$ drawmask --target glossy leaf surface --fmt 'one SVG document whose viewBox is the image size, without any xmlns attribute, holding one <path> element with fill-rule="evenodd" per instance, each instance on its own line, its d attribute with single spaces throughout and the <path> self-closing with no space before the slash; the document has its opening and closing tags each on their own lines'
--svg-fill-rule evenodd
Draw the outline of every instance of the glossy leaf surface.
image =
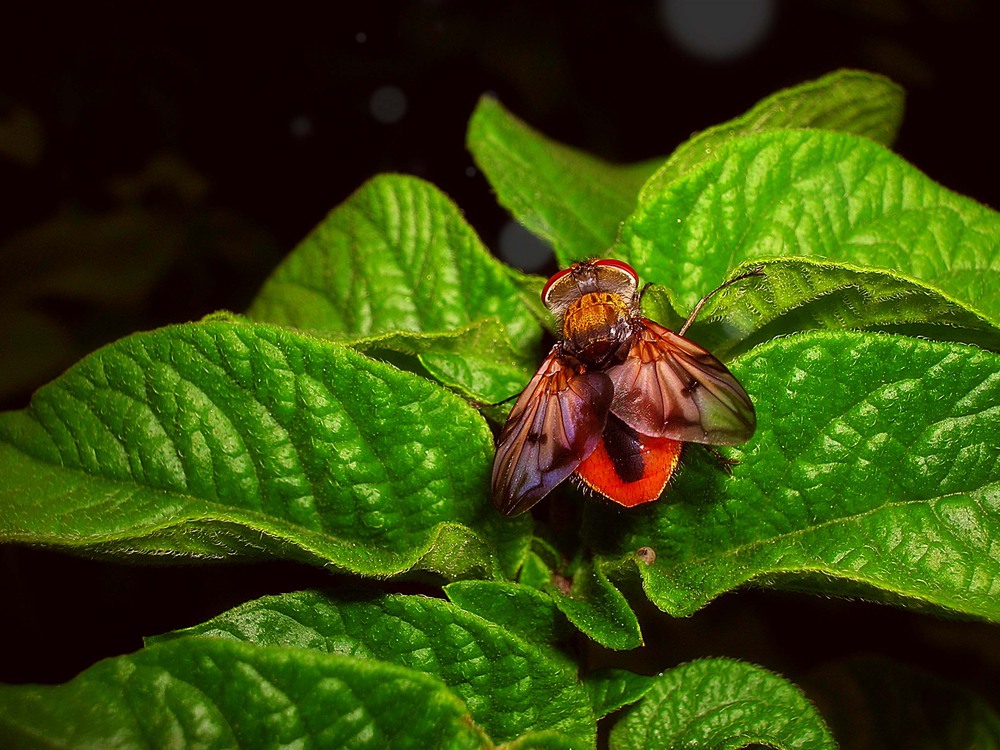
<svg viewBox="0 0 1000 750">
<path fill-rule="evenodd" d="M 398 352 L 415 355 L 435 375 L 440 375 L 445 383 L 490 401 L 496 396 L 492 385 L 483 383 L 484 376 L 504 377 L 484 354 L 481 327 L 493 321 L 500 328 L 489 333 L 502 349 L 525 356 L 539 341 L 540 329 L 534 316 L 521 304 L 519 290 L 503 265 L 489 254 L 454 203 L 434 186 L 417 178 L 401 175 L 378 175 L 333 210 L 294 250 L 267 280 L 247 313 L 254 320 L 292 327 L 346 343 L 360 341 L 370 348 L 374 342 Z M 465 356 L 472 360 L 467 373 L 455 363 Z M 510 396 L 506 391 L 495 400 Z"/>
<path fill-rule="evenodd" d="M 566 618 L 582 632 L 601 645 L 611 649 L 622 650 L 637 648 L 643 645 L 643 638 L 636 615 L 625 597 L 609 580 L 600 566 L 588 561 L 578 566 L 574 572 L 569 591 L 564 591 L 549 583 L 544 586 Z"/>
<path fill-rule="evenodd" d="M 623 707 L 639 701 L 654 685 L 657 678 L 633 673 L 626 670 L 615 668 L 605 668 L 586 675 L 585 683 L 595 714 L 599 717 L 605 716 Z"/>
<path fill-rule="evenodd" d="M 697 134 L 676 149 L 665 164 L 661 157 L 630 165 L 613 164 L 551 140 L 522 122 L 489 97 L 481 100 L 470 122 L 467 138 L 470 151 L 496 191 L 499 200 L 522 225 L 552 244 L 562 266 L 576 260 L 604 255 L 616 239 L 621 222 L 635 209 L 640 190 L 651 174 L 653 186 L 645 189 L 656 191 L 702 162 L 715 156 L 717 150 L 734 139 L 750 134 L 782 128 L 816 128 L 837 130 L 871 138 L 887 145 L 893 141 L 902 116 L 903 92 L 886 78 L 857 71 L 840 71 L 766 97 L 745 114 Z"/>
<path fill-rule="evenodd" d="M 738 282 L 712 298 L 687 335 L 723 359 L 741 354 L 768 340 L 809 330 L 861 330 L 901 334 L 934 340 L 970 343 L 996 351 L 1000 350 L 1000 327 L 957 301 L 921 283 L 905 279 L 890 271 L 882 271 L 843 264 L 796 258 L 762 262 L 754 265 L 761 269 L 761 275 Z M 657 320 L 672 321 L 676 327 L 682 322 L 661 287 L 654 287 L 643 298 L 645 313 Z"/>
<path fill-rule="evenodd" d="M 177 326 L 131 337 L 100 350 L 36 393 L 28 409 L 0 416 L 0 539 L 117 556 L 139 555 L 214 558 L 277 556 L 305 560 L 368 575 L 389 575 L 417 567 L 451 576 L 513 574 L 528 546 L 525 524 L 502 520 L 485 501 L 493 440 L 483 420 L 468 404 L 429 382 L 336 345 L 270 326 L 219 322 Z"/>
<path fill-rule="evenodd" d="M 718 285 L 738 265 L 747 261 L 802 256 L 887 272 L 929 286 L 994 324 L 1000 319 L 1000 214 L 941 187 L 906 162 L 868 139 L 825 131 L 777 131 L 735 140 L 719 150 L 716 158 L 672 182 L 660 192 L 645 193 L 637 211 L 624 223 L 615 253 L 635 267 L 643 281 L 663 284 L 672 291 L 679 309 L 691 309 L 700 297 Z"/>
<path fill-rule="evenodd" d="M 741 461 L 729 478 L 705 457 L 689 451 L 683 469 L 662 500 L 629 514 L 592 503 L 583 532 L 588 545 L 628 569 L 638 570 L 650 599 L 674 615 L 688 615 L 722 592 L 751 581 L 780 587 L 809 588 L 933 606 L 999 620 L 997 583 L 1000 579 L 1000 557 L 993 541 L 1000 535 L 1000 461 L 1000 356 L 974 347 L 860 333 L 815 333 L 775 340 L 730 363 L 754 399 L 758 414 L 757 434 L 746 446 L 727 452 Z M 652 565 L 637 560 L 633 552 L 640 547 L 650 547 L 656 555 Z"/>
<path fill-rule="evenodd" d="M 390 662 L 431 675 L 450 687 L 467 704 L 474 720 L 496 740 L 512 740 L 529 731 L 553 730 L 573 739 L 573 747 L 588 747 L 594 744 L 594 722 L 585 692 L 573 673 L 538 648 L 500 627 L 443 600 L 419 596 L 381 595 L 371 592 L 342 593 L 300 592 L 255 600 L 193 628 L 166 637 L 198 635 L 220 638 L 232 638 L 260 645 L 294 645 L 328 652 Z"/>
<path fill-rule="evenodd" d="M 461 607 L 503 627 L 507 631 L 538 645 L 551 645 L 568 637 L 573 631 L 566 619 L 549 596 L 534 588 L 521 584 L 497 581 L 464 580 L 445 585 L 445 592 L 451 601 Z"/>
<path fill-rule="evenodd" d="M 233 641 L 189 638 L 145 649 L 132 655 L 102 661 L 62 686 L 0 686 L 0 736 L 15 747 L 198 747 L 213 748 L 313 746 L 379 750 L 386 748 L 443 747 L 466 749 L 493 747 L 487 736 L 472 723 L 467 707 L 439 681 L 416 671 L 378 661 L 327 654 L 299 648 L 261 648 Z"/>
<path fill-rule="evenodd" d="M 756 744 L 783 750 L 835 750 L 837 746 L 817 711 L 796 687 L 777 675 L 747 663 L 723 659 L 707 659 L 680 666 L 661 675 L 640 703 L 612 729 L 610 741 L 611 750 L 659 750 L 698 747 L 730 750 Z"/>
</svg>

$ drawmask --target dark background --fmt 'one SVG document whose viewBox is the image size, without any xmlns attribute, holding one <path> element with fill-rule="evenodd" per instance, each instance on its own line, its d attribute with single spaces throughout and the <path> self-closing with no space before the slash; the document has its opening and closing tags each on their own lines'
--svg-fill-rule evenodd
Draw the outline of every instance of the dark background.
<svg viewBox="0 0 1000 750">
<path fill-rule="evenodd" d="M 273 266 L 330 210 L 368 178 L 381 171 L 411 172 L 434 182 L 457 202 L 490 248 L 503 254 L 500 237 L 508 220 L 464 148 L 465 124 L 479 96 L 488 91 L 544 134 L 612 160 L 629 161 L 666 153 L 695 131 L 740 114 L 761 97 L 845 66 L 886 74 L 908 89 L 908 107 L 896 150 L 934 179 L 991 206 L 1000 206 L 995 115 L 998 28 L 989 0 L 694 1 L 713 13 L 700 27 L 685 2 L 467 3 L 430 0 L 330 8 L 321 16 L 275 5 L 265 14 L 173 5 L 150 9 L 42 11 L 7 24 L 0 63 L 0 407 L 21 408 L 33 390 L 90 350 L 132 331 L 198 318 L 218 308 L 242 310 Z M 28 550 L 0 549 L 0 593 L 4 606 L 0 681 L 63 681 L 100 657 L 138 648 L 140 635 L 191 623 L 258 593 L 327 581 L 320 573 L 284 565 L 237 568 L 140 570 Z M 892 655 L 990 690 L 1000 665 L 994 630 L 974 623 L 946 622 L 881 606 L 772 593 L 747 593 L 725 597 L 692 620 L 662 626 L 678 646 L 665 661 L 722 653 L 751 659 L 799 678 L 828 659 L 869 651 Z M 690 21 L 695 36 L 676 30 Z"/>
</svg>

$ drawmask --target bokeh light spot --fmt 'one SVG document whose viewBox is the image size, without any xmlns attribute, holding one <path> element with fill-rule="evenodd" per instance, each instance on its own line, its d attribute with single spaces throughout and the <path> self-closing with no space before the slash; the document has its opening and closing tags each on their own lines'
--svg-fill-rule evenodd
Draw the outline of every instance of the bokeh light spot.
<svg viewBox="0 0 1000 750">
<path fill-rule="evenodd" d="M 530 232 L 514 220 L 509 220 L 503 226 L 499 234 L 498 243 L 498 255 L 508 264 L 525 271 L 530 272 L 537 271 L 546 265 L 551 259 L 553 254 L 550 246 Z"/>
<path fill-rule="evenodd" d="M 299 115 L 292 118 L 289 125 L 289 129 L 292 136 L 299 139 L 306 138 L 313 133 L 313 124 L 311 119 L 304 115 Z"/>
<path fill-rule="evenodd" d="M 406 95 L 396 86 L 387 85 L 378 88 L 372 93 L 369 103 L 369 108 L 374 119 L 381 123 L 390 124 L 400 121 L 406 113 L 408 104 Z"/>
<path fill-rule="evenodd" d="M 681 47 L 694 56 L 713 61 L 725 61 L 741 57 L 756 48 L 764 38 L 772 25 L 775 7 L 774 0 L 661 0 L 661 15 L 669 32 Z"/>
</svg>

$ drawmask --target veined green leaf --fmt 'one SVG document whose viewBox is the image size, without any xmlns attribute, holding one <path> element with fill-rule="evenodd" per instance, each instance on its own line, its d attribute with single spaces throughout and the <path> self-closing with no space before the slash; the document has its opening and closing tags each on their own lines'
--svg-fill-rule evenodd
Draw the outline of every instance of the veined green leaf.
<svg viewBox="0 0 1000 750">
<path fill-rule="evenodd" d="M 518 290 L 524 303 L 535 317 L 547 330 L 552 331 L 554 327 L 554 319 L 542 302 L 540 296 L 547 279 L 541 276 L 524 273 L 512 267 L 505 267 L 508 277 Z"/>
<path fill-rule="evenodd" d="M 566 635 L 567 622 L 596 642 L 610 649 L 624 650 L 643 646 L 643 641 L 638 620 L 628 601 L 609 579 L 599 564 L 589 559 L 578 560 L 569 571 L 553 570 L 551 556 L 559 554 L 544 541 L 536 538 L 533 545 L 537 549 L 528 553 L 519 574 L 519 583 L 461 581 L 446 588 L 449 596 L 454 595 L 456 602 L 468 607 L 490 620 L 503 623 L 532 641 L 554 642 Z M 539 552 L 550 558 L 548 563 Z"/>
<path fill-rule="evenodd" d="M 740 117 L 701 132 L 682 144 L 665 163 L 662 157 L 630 165 L 613 164 L 551 140 L 526 125 L 489 97 L 481 99 L 470 121 L 467 137 L 469 150 L 495 190 L 501 204 L 525 227 L 552 244 L 562 266 L 584 258 L 605 255 L 616 239 L 621 222 L 635 209 L 640 188 L 652 175 L 650 190 L 659 191 L 664 185 L 709 158 L 728 141 L 749 134 L 781 128 L 823 128 L 862 135 L 888 145 L 893 141 L 902 115 L 903 95 L 900 88 L 881 76 L 850 70 L 840 71 L 769 96 Z"/>
<path fill-rule="evenodd" d="M 532 377 L 538 365 L 538 359 L 515 350 L 496 319 L 484 319 L 452 332 L 424 333 L 394 332 L 347 342 L 354 348 L 375 358 L 393 361 L 405 369 L 417 369 L 395 361 L 400 354 L 418 357 L 427 374 L 439 382 L 481 403 L 494 404 L 518 394 Z"/>
<path fill-rule="evenodd" d="M 526 556 L 518 575 L 518 582 L 523 585 L 543 591 L 547 590 L 553 575 L 551 568 L 536 551 L 530 550 Z"/>
<path fill-rule="evenodd" d="M 601 568 L 600 562 L 583 561 L 575 570 L 569 592 L 564 592 L 550 582 L 546 584 L 544 589 L 553 599 L 558 607 L 572 624 L 596 642 L 608 648 L 622 650 L 637 648 L 643 645 L 643 638 L 637 618 L 627 600 L 609 580 Z"/>
<path fill-rule="evenodd" d="M 327 216 L 270 276 L 247 312 L 252 319 L 295 327 L 332 337 L 357 338 L 398 331 L 423 332 L 450 332 L 482 319 L 493 318 L 501 321 L 513 341 L 519 344 L 537 335 L 537 324 L 517 301 L 518 289 L 510 280 L 503 265 L 487 251 L 455 205 L 433 185 L 412 176 L 381 175 L 368 182 Z"/>
<path fill-rule="evenodd" d="M 471 382 L 453 382 L 459 367 L 435 361 L 434 356 L 452 359 L 464 353 L 472 359 L 483 359 L 476 336 L 458 335 L 486 321 L 500 322 L 501 349 L 533 354 L 542 332 L 534 315 L 521 304 L 520 289 L 503 266 L 484 247 L 457 207 L 433 185 L 412 176 L 384 175 L 373 178 L 327 216 L 269 277 L 247 313 L 254 320 L 293 327 L 341 342 L 380 339 L 385 346 L 399 344 L 403 353 L 412 354 L 413 341 L 420 341 L 417 356 L 434 375 L 445 369 L 445 383 L 471 394 L 482 387 L 481 373 L 470 373 Z M 421 334 L 449 334 L 444 337 Z"/>
<path fill-rule="evenodd" d="M 995 620 L 1000 619 L 1000 552 L 994 542 L 1000 531 L 1000 355 L 973 347 L 882 335 L 843 332 L 806 334 L 770 341 L 730 365 L 755 401 L 758 417 L 757 435 L 745 446 L 731 451 L 741 461 L 730 478 L 688 446 L 683 468 L 662 499 L 640 510 L 622 511 L 589 504 L 583 535 L 594 550 L 639 570 L 648 595 L 661 609 L 679 616 L 690 614 L 719 594 L 749 581 L 922 604 Z M 652 565 L 637 561 L 632 550 L 649 546 L 656 555 Z"/>
<path fill-rule="evenodd" d="M 565 736 L 559 733 L 550 731 L 539 731 L 525 735 L 509 743 L 502 745 L 501 750 L 566 750 L 570 747 Z"/>
<path fill-rule="evenodd" d="M 637 702 L 654 686 L 656 678 L 633 673 L 623 669 L 613 668 L 604 668 L 586 675 L 584 683 L 591 700 L 591 704 L 596 716 L 601 718 L 619 709 Z"/>
<path fill-rule="evenodd" d="M 506 630 L 534 644 L 551 645 L 568 637 L 573 631 L 565 617 L 559 610 L 551 598 L 537 589 L 523 584 L 499 581 L 462 580 L 444 586 L 445 593 L 454 604 L 501 626 Z"/>
<path fill-rule="evenodd" d="M 482 97 L 468 124 L 467 145 L 477 164 L 489 180 L 500 202 L 525 227 L 554 246 L 557 258 L 564 264 L 569 260 L 602 254 L 614 242 L 620 221 L 633 210 L 639 190 L 662 160 L 633 165 L 616 165 L 547 138 L 515 117 L 492 97 Z"/>
<path fill-rule="evenodd" d="M 733 750 L 755 744 L 783 750 L 836 750 L 836 745 L 821 717 L 798 688 L 777 675 L 750 664 L 726 659 L 707 659 L 680 666 L 661 675 L 641 703 L 611 729 L 610 750 L 661 750 L 699 747 Z"/>
<path fill-rule="evenodd" d="M 158 747 L 236 748 L 241 747 L 320 747 L 382 750 L 388 748 L 488 748 L 494 745 L 472 721 L 467 707 L 440 681 L 413 670 L 374 660 L 327 654 L 299 648 L 262 648 L 229 640 L 186 638 L 141 650 L 134 654 L 101 661 L 65 685 L 0 685 L 0 734 L 6 747 Z"/>
<path fill-rule="evenodd" d="M 677 148 L 643 188 L 643 194 L 660 192 L 671 182 L 705 161 L 714 158 L 719 149 L 736 138 L 779 129 L 820 129 L 863 136 L 888 147 L 894 142 L 903 117 L 904 91 L 888 79 L 871 73 L 854 70 L 840 70 L 817 79 L 775 93 L 765 98 L 743 115 L 698 133 Z"/>
<path fill-rule="evenodd" d="M 717 158 L 680 177 L 659 193 L 645 193 L 639 208 L 624 224 L 616 254 L 631 263 L 645 281 L 663 284 L 673 291 L 680 309 L 689 309 L 739 264 L 756 259 L 804 257 L 884 271 L 928 286 L 996 324 L 1000 315 L 1000 215 L 971 200 L 942 188 L 903 160 L 868 139 L 825 131 L 777 131 L 735 140 L 718 151 Z"/>
<path fill-rule="evenodd" d="M 687 335 L 723 359 L 742 354 L 767 340 L 810 330 L 863 330 L 902 334 L 933 340 L 970 343 L 996 351 L 1000 349 L 1000 327 L 939 292 L 920 283 L 902 278 L 891 271 L 868 269 L 801 258 L 752 263 L 762 269 L 762 275 L 743 280 L 721 291 L 707 303 L 699 319 Z M 675 312 L 662 287 L 655 286 L 642 298 L 646 315 L 674 329 L 683 319 Z M 749 263 L 734 269 L 733 276 L 748 268 Z"/>
<path fill-rule="evenodd" d="M 289 645 L 390 662 L 423 672 L 442 681 L 467 704 L 474 720 L 496 740 L 509 741 L 531 731 L 554 730 L 572 739 L 571 747 L 593 747 L 596 727 L 587 696 L 575 675 L 545 652 L 498 626 L 443 600 L 419 596 L 385 595 L 372 592 L 324 593 L 307 591 L 262 598 L 229 611 L 208 622 L 152 641 L 197 635 L 246 641 L 259 645 Z"/>
<path fill-rule="evenodd" d="M 369 359 L 349 349 L 273 326 L 217 322 L 175 326 L 126 338 L 91 355 L 36 393 L 28 409 L 0 415 L 0 539 L 115 556 L 135 554 L 216 558 L 274 556 L 302 559 L 367 575 L 390 575 L 417 567 L 450 576 L 514 574 L 528 548 L 529 526 L 501 518 L 488 502 L 488 479 L 494 441 L 482 418 L 461 399 L 423 379 Z"/>
</svg>

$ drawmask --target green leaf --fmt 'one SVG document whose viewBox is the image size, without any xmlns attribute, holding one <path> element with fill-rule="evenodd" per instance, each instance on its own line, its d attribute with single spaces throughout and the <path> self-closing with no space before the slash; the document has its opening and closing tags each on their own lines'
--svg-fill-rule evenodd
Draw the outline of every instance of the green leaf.
<svg viewBox="0 0 1000 750">
<path fill-rule="evenodd" d="M 1000 217 L 990 209 L 945 189 L 890 152 L 867 139 L 824 131 L 776 131 L 737 140 L 720 149 L 716 158 L 683 176 L 658 193 L 645 193 L 640 207 L 624 224 L 616 254 L 632 264 L 645 281 L 667 285 L 681 309 L 690 309 L 736 266 L 750 260 L 803 256 L 882 271 L 923 284 L 996 323 L 1000 315 Z"/>
<path fill-rule="evenodd" d="M 598 563 L 583 561 L 574 572 L 570 589 L 567 593 L 551 583 L 547 583 L 544 589 L 553 599 L 556 605 L 573 625 L 596 642 L 610 649 L 623 650 L 638 648 L 644 644 L 637 617 L 626 599 L 616 587 L 610 582 Z"/>
<path fill-rule="evenodd" d="M 817 700 L 835 735 L 840 738 L 845 748 L 860 746 L 858 739 L 865 738 L 864 747 L 870 750 L 892 750 L 896 748 L 925 748 L 995 750 L 1000 747 L 1000 716 L 983 698 L 967 688 L 913 668 L 883 659 L 854 659 L 821 669 L 815 680 Z"/>
<path fill-rule="evenodd" d="M 293 648 L 261 648 L 239 642 L 202 638 L 187 638 L 145 649 L 134 654 L 101 661 L 65 685 L 0 686 L 0 734 L 8 747 L 270 747 L 405 748 L 424 747 L 485 748 L 493 745 L 473 723 L 465 705 L 439 681 L 416 671 L 380 662 Z"/>
<path fill-rule="evenodd" d="M 671 182 L 700 164 L 714 157 L 719 149 L 735 139 L 757 133 L 783 129 L 820 129 L 863 136 L 889 147 L 894 142 L 903 117 L 904 93 L 900 87 L 882 76 L 855 70 L 841 70 L 817 79 L 778 92 L 764 99 L 743 115 L 698 133 L 676 149 L 661 169 L 656 172 L 643 189 L 643 193 L 658 194 Z"/>
<path fill-rule="evenodd" d="M 722 145 L 737 137 L 778 128 L 827 128 L 868 137 L 889 145 L 894 138 L 902 115 L 903 94 L 900 88 L 883 77 L 857 71 L 841 71 L 767 97 L 742 116 L 697 134 L 678 148 L 665 164 L 662 157 L 631 165 L 612 164 L 546 138 L 509 113 L 491 97 L 481 99 L 470 121 L 466 140 L 475 160 L 495 190 L 501 204 L 528 229 L 551 243 L 562 266 L 583 258 L 605 255 L 616 239 L 621 222 L 635 209 L 640 188 L 659 166 L 664 168 L 652 177 L 654 191 L 713 155 Z"/>
<path fill-rule="evenodd" d="M 423 379 L 369 359 L 349 349 L 273 326 L 217 322 L 175 326 L 126 338 L 91 355 L 36 393 L 28 409 L 0 415 L 0 540 L 58 547 L 120 557 L 134 554 L 215 558 L 274 556 L 305 560 L 367 575 L 390 575 L 415 568 L 439 572 L 447 577 L 514 574 L 528 548 L 530 526 L 501 518 L 488 501 L 488 480 L 494 440 L 481 417 L 461 399 Z"/>
<path fill-rule="evenodd" d="M 426 366 L 439 342 L 443 358 L 465 353 L 484 361 L 477 336 L 454 336 L 486 321 L 499 321 L 501 334 L 510 339 L 501 343 L 502 350 L 533 354 L 541 333 L 535 316 L 520 303 L 520 289 L 500 262 L 491 256 L 457 208 L 437 187 L 416 178 L 400 175 L 381 175 L 368 182 L 336 209 L 285 259 L 263 286 L 247 313 L 254 320 L 293 327 L 346 343 L 381 339 L 383 346 L 400 343 L 402 353 L 415 354 Z M 482 385 L 473 380 L 459 385 L 468 393 Z M 407 334 L 453 334 L 448 336 L 403 336 Z M 436 371 L 432 360 L 428 369 Z"/>
<path fill-rule="evenodd" d="M 565 736 L 559 733 L 548 731 L 542 731 L 528 734 L 501 746 L 501 750 L 566 750 L 570 747 Z"/>
<path fill-rule="evenodd" d="M 515 117 L 492 97 L 482 97 L 468 125 L 467 145 L 476 163 L 491 183 L 499 201 L 526 228 L 552 244 L 561 264 L 567 259 L 600 255 L 614 242 L 620 221 L 633 210 L 639 190 L 660 161 L 627 166 L 615 165 L 546 138 Z"/>
<path fill-rule="evenodd" d="M 518 582 L 526 586 L 540 590 L 546 590 L 552 580 L 553 572 L 542 557 L 536 551 L 528 551 L 518 575 Z"/>
<path fill-rule="evenodd" d="M 555 730 L 573 739 L 573 747 L 594 746 L 594 718 L 585 692 L 574 675 L 542 650 L 507 632 L 502 626 L 487 621 L 445 601 L 419 596 L 383 595 L 372 592 L 336 593 L 337 599 L 319 592 L 299 592 L 260 599 L 236 608 L 208 622 L 152 641 L 193 635 L 235 639 L 261 645 L 291 645 L 395 663 L 434 676 L 450 687 L 467 704 L 474 720 L 497 740 L 512 740 L 530 731 Z"/>
<path fill-rule="evenodd" d="M 648 595 L 660 608 L 677 616 L 689 615 L 719 594 L 747 582 L 858 595 L 941 608 L 995 620 L 1000 619 L 996 583 L 1000 578 L 1000 548 L 992 541 L 1000 535 L 1000 356 L 976 348 L 882 335 L 843 332 L 803 334 L 764 344 L 730 366 L 754 399 L 758 416 L 757 434 L 745 447 L 731 451 L 741 462 L 729 477 L 689 447 L 681 473 L 661 500 L 642 509 L 621 512 L 598 504 L 588 505 L 583 537 L 596 552 L 617 558 L 622 566 L 639 570 Z M 649 546 L 656 555 L 652 564 L 637 559 L 633 550 Z"/>
<path fill-rule="evenodd" d="M 452 583 L 444 587 L 445 593 L 454 604 L 504 628 L 509 632 L 537 645 L 551 645 L 568 638 L 573 631 L 566 619 L 549 596 L 534 588 L 521 584 L 496 581 L 465 580 Z"/>
<path fill-rule="evenodd" d="M 712 297 L 688 335 L 724 360 L 743 353 L 768 340 L 809 330 L 863 330 L 902 334 L 934 340 L 969 343 L 1000 351 L 1000 328 L 945 295 L 922 284 L 902 278 L 894 273 L 804 259 L 786 259 L 752 264 L 762 269 L 763 275 L 738 282 Z M 643 299 L 645 315 L 674 329 L 683 320 L 674 311 L 661 287 L 652 287 Z M 745 265 L 736 269 L 733 275 L 748 269 Z"/>
<path fill-rule="evenodd" d="M 612 728 L 610 739 L 611 750 L 656 750 L 672 748 L 711 748 L 726 750 L 759 744 L 778 749 L 835 750 L 836 744 L 816 710 L 796 687 L 775 674 L 746 663 L 725 659 L 707 659 L 680 666 L 661 675 L 641 703 Z"/>
<path fill-rule="evenodd" d="M 541 293 L 547 281 L 545 277 L 524 273 L 512 267 L 505 267 L 508 277 L 517 288 L 524 304 L 540 323 L 550 332 L 554 332 L 554 318 L 541 301 Z"/>
<path fill-rule="evenodd" d="M 384 359 L 412 371 L 420 369 L 399 360 L 398 354 L 416 356 L 429 376 L 441 383 L 481 403 L 495 404 L 518 394 L 535 373 L 538 357 L 526 355 L 514 349 L 499 323 L 494 319 L 485 319 L 453 332 L 425 333 L 394 332 L 352 341 L 350 346 L 375 358 Z"/>
<path fill-rule="evenodd" d="M 535 549 L 528 553 L 519 572 L 519 582 L 522 587 L 543 592 L 573 626 L 604 647 L 619 650 L 633 649 L 643 645 L 641 630 L 635 613 L 624 596 L 608 579 L 600 564 L 587 559 L 579 560 L 566 572 L 555 562 L 560 555 L 546 540 L 535 538 L 532 545 Z M 494 617 L 502 616 L 495 612 Z"/>
<path fill-rule="evenodd" d="M 601 718 L 615 711 L 639 701 L 655 685 L 655 678 L 616 668 L 604 668 L 591 673 L 586 676 L 584 683 L 590 697 L 592 707 L 596 716 Z"/>
</svg>

